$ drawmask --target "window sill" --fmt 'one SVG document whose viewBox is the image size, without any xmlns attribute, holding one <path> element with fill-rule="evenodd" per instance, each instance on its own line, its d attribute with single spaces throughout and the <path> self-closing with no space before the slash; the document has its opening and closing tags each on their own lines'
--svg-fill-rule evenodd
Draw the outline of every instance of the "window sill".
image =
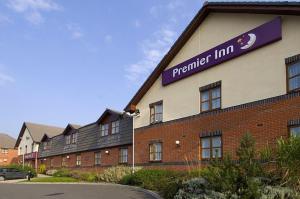
<svg viewBox="0 0 300 199">
<path fill-rule="evenodd" d="M 162 163 L 162 160 L 151 160 L 148 162 L 153 163 Z"/>
<path fill-rule="evenodd" d="M 202 111 L 201 110 L 200 114 L 205 113 L 213 112 L 217 111 L 222 110 L 222 108 L 219 108 L 210 110 Z"/>
<path fill-rule="evenodd" d="M 158 122 L 154 122 L 150 123 L 150 125 L 154 125 L 159 124 L 164 122 L 162 121 L 156 121 Z"/>
</svg>

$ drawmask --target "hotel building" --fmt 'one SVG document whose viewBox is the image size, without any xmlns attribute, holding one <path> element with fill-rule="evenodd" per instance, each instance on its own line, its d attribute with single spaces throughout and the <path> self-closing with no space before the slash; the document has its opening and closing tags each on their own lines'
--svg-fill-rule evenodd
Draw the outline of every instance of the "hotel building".
<svg viewBox="0 0 300 199">
<path fill-rule="evenodd" d="M 135 118 L 135 161 L 137 165 L 152 168 L 164 168 L 185 169 L 190 165 L 206 165 L 209 159 L 221 158 L 226 154 L 236 157 L 235 151 L 239 144 L 242 136 L 247 132 L 252 134 L 256 141 L 256 149 L 260 150 L 268 145 L 274 147 L 278 138 L 294 135 L 300 136 L 300 13 L 300 2 L 210 2 L 205 4 L 151 74 L 126 107 L 125 111 L 132 112 L 139 111 L 139 116 Z"/>
</svg>

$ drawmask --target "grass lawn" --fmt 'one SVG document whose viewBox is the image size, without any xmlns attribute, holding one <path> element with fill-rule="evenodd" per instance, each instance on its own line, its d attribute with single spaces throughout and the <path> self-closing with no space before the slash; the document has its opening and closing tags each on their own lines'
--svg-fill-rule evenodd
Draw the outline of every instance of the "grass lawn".
<svg viewBox="0 0 300 199">
<path fill-rule="evenodd" d="M 49 183 L 54 182 L 52 183 L 59 182 L 79 182 L 79 180 L 69 177 L 46 177 L 42 178 L 35 178 L 31 179 L 31 182 L 51 182 Z"/>
</svg>

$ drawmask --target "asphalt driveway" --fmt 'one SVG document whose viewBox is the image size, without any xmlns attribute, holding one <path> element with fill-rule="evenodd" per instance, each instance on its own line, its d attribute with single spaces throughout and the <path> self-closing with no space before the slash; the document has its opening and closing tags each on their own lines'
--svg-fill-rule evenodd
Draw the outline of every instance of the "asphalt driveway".
<svg viewBox="0 0 300 199">
<path fill-rule="evenodd" d="M 0 199 L 155 199 L 155 197 L 136 188 L 132 187 L 113 185 L 75 184 L 0 184 Z"/>
</svg>

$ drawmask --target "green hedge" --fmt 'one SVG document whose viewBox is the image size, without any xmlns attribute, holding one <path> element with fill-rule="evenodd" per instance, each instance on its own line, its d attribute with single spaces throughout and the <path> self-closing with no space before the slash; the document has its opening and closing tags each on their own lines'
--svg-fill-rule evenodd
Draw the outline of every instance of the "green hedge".
<svg viewBox="0 0 300 199">
<path fill-rule="evenodd" d="M 122 184 L 127 185 L 138 186 L 147 189 L 151 190 L 156 191 L 162 196 L 167 199 L 171 198 L 175 197 L 174 196 L 178 191 L 181 187 L 184 180 L 188 179 L 192 176 L 197 174 L 199 172 L 190 173 L 178 171 L 162 170 L 142 170 L 138 171 L 133 174 L 125 176 L 120 182 Z"/>
<path fill-rule="evenodd" d="M 9 168 L 13 168 L 16 169 L 20 171 L 22 171 L 26 173 L 28 173 L 30 170 L 32 174 L 35 178 L 37 175 L 37 174 L 34 168 L 30 167 L 31 166 L 26 166 L 26 164 L 23 168 L 23 165 L 21 165 L 13 164 L 5 167 Z"/>
</svg>

